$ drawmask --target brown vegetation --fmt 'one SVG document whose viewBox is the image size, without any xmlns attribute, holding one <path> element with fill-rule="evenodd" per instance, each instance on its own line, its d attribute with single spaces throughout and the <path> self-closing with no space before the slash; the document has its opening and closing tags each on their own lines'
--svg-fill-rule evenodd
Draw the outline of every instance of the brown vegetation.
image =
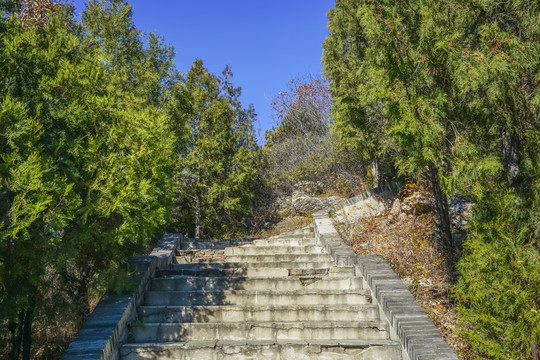
<svg viewBox="0 0 540 360">
<path fill-rule="evenodd" d="M 433 235 L 436 227 L 434 214 L 431 212 L 417 216 L 409 215 L 401 219 L 394 219 L 385 214 L 355 223 L 345 221 L 335 225 L 345 242 L 353 248 L 357 254 L 377 254 L 383 256 L 402 280 L 447 341 L 461 359 L 472 359 L 469 346 L 461 336 L 456 332 L 457 316 L 456 303 L 452 297 L 451 288 L 457 279 L 451 262 L 447 261 L 441 245 L 436 242 Z"/>
</svg>

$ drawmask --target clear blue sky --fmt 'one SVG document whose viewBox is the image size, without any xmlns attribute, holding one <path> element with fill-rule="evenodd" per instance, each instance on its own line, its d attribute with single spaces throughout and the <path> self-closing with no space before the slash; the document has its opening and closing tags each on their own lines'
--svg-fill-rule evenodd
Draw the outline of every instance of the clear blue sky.
<svg viewBox="0 0 540 360">
<path fill-rule="evenodd" d="M 321 72 L 322 42 L 327 34 L 327 20 L 326 11 L 334 5 L 334 0 L 140 0 L 130 0 L 134 10 L 134 22 L 139 29 L 148 32 L 155 31 L 160 34 L 175 48 L 177 68 L 185 74 L 196 58 L 201 58 L 211 72 L 219 74 L 228 63 L 234 72 L 235 84 L 243 89 L 242 101 L 244 106 L 253 103 L 258 114 L 259 123 L 254 124 L 256 128 L 260 126 L 262 136 L 265 130 L 274 126 L 270 108 L 270 99 L 285 87 L 285 83 L 295 76 L 310 73 L 317 74 Z M 87 0 L 73 0 L 78 13 L 83 9 Z"/>
</svg>

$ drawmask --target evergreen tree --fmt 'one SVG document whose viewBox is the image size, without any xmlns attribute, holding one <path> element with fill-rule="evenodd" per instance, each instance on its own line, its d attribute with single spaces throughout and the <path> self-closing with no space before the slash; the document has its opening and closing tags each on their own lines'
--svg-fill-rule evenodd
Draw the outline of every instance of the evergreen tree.
<svg viewBox="0 0 540 360">
<path fill-rule="evenodd" d="M 46 23 L 24 24 L 15 16 L 9 17 L 8 27 L 3 33 L 0 57 L 3 73 L 0 83 L 1 98 L 0 127 L 0 280 L 0 315 L 3 323 L 7 321 L 10 333 L 11 359 L 18 359 L 21 347 L 24 360 L 30 358 L 31 332 L 33 316 L 46 300 L 48 285 L 44 275 L 64 276 L 67 286 L 74 288 L 73 296 L 81 301 L 83 316 L 88 312 L 88 296 L 91 291 L 99 291 L 122 261 L 137 251 L 142 251 L 155 235 L 157 229 L 167 221 L 171 202 L 169 191 L 177 147 L 167 114 L 172 108 L 155 104 L 164 100 L 166 93 L 181 103 L 179 93 L 169 92 L 168 75 L 159 76 L 159 71 L 141 71 L 134 82 L 151 81 L 161 87 L 158 97 L 155 92 L 142 93 L 131 86 L 123 87 L 128 71 L 120 65 L 112 67 L 104 45 L 86 37 L 79 24 L 74 21 L 71 7 L 61 7 Z M 144 58 L 156 52 L 150 50 L 137 56 Z M 158 41 L 153 48 L 161 48 Z"/>
<path fill-rule="evenodd" d="M 330 89 L 333 99 L 331 114 L 336 132 L 340 137 L 341 142 L 347 146 L 355 149 L 361 160 L 370 164 L 370 176 L 373 187 L 378 187 L 385 173 L 392 174 L 393 170 L 390 157 L 396 154 L 394 141 L 387 133 L 389 124 L 383 110 L 382 102 L 375 91 L 363 90 L 369 88 L 371 80 L 367 78 L 365 72 L 368 65 L 364 62 L 369 55 L 370 42 L 364 33 L 363 24 L 359 16 L 360 2 L 356 1 L 341 0 L 336 2 L 336 6 L 328 12 L 328 26 L 330 34 L 323 43 L 323 62 L 325 75 L 330 81 Z"/>
<path fill-rule="evenodd" d="M 194 223 L 195 237 L 229 234 L 238 229 L 238 219 L 231 224 L 234 219 L 244 218 L 250 214 L 255 170 L 251 152 L 249 148 L 252 141 L 250 137 L 252 132 L 247 124 L 251 119 L 241 108 L 238 101 L 238 90 L 228 85 L 220 87 L 218 78 L 205 69 L 201 60 L 196 60 L 186 77 L 187 90 L 190 96 L 190 110 L 187 115 L 187 122 L 190 129 L 187 152 L 180 157 L 180 167 L 186 185 L 182 197 L 190 203 L 194 213 L 190 221 L 187 216 L 187 223 Z"/>
<path fill-rule="evenodd" d="M 473 196 L 477 203 L 470 228 L 471 233 L 458 266 L 461 276 L 456 289 L 465 334 L 474 346 L 478 356 L 490 358 L 530 358 L 530 344 L 538 341 L 538 269 L 540 261 L 538 235 L 538 154 L 539 102 L 538 82 L 540 45 L 540 10 L 538 4 L 524 1 L 508 2 L 485 1 L 440 3 L 435 1 L 410 1 L 406 3 L 386 1 L 354 1 L 340 0 L 329 14 L 330 35 L 325 42 L 325 69 L 332 82 L 336 118 L 346 124 L 340 130 L 347 136 L 347 126 L 364 131 L 371 138 L 378 131 L 364 128 L 363 114 L 376 109 L 387 122 L 380 123 L 380 132 L 395 143 L 395 154 L 392 160 L 401 174 L 426 176 L 434 187 L 440 220 L 448 246 L 450 240 L 445 211 L 446 197 L 458 192 Z M 356 110 L 362 122 L 356 124 Z"/>
<path fill-rule="evenodd" d="M 439 9 L 429 2 L 412 2 L 408 6 L 390 1 L 360 2 L 344 0 L 336 2 L 336 8 L 329 13 L 329 28 L 331 32 L 325 43 L 325 70 L 330 77 L 334 91 L 336 121 L 345 122 L 345 134 L 351 129 L 368 140 L 361 143 L 371 158 L 378 158 L 377 152 L 386 152 L 386 136 L 390 136 L 398 149 L 393 154 L 393 161 L 400 175 L 423 176 L 430 182 L 435 199 L 443 243 L 448 249 L 452 249 L 447 199 L 442 185 L 450 174 L 449 161 L 451 150 L 457 134 L 453 131 L 451 105 L 447 100 L 450 80 L 447 69 L 447 58 L 443 48 L 435 45 L 447 28 L 447 21 Z"/>
<path fill-rule="evenodd" d="M 471 227 L 471 232 L 458 267 L 462 275 L 455 290 L 460 303 L 459 314 L 464 324 L 463 333 L 473 345 L 479 356 L 496 359 L 520 358 L 528 360 L 531 356 L 530 345 L 540 341 L 540 316 L 537 311 L 539 306 L 540 280 L 538 276 L 540 267 L 540 224 L 538 215 L 540 162 L 538 152 L 540 120 L 540 95 L 537 84 L 540 67 L 540 4 L 520 1 L 508 3 L 486 2 L 454 5 L 452 15 L 455 20 L 454 56 L 458 59 L 452 69 L 459 113 L 465 120 L 459 128 L 463 135 L 460 147 L 468 147 L 470 156 L 463 157 L 463 149 L 457 148 L 456 173 L 452 184 L 462 191 L 470 191 L 475 195 L 477 203 Z"/>
</svg>

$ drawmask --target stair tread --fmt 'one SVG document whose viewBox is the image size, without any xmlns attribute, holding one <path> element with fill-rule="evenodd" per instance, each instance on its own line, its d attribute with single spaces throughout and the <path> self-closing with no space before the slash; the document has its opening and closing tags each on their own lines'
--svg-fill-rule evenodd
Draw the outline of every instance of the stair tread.
<svg viewBox="0 0 540 360">
<path fill-rule="evenodd" d="M 328 310 L 356 310 L 368 308 L 377 308 L 377 304 L 365 304 L 351 305 L 331 304 L 309 305 L 300 305 L 293 304 L 289 305 L 241 305 L 243 306 L 235 305 L 195 305 L 191 306 L 187 305 L 143 305 L 139 306 L 139 309 L 166 309 L 177 310 L 179 311 L 183 309 L 206 310 L 212 311 L 219 310 L 227 311 L 230 310 L 254 311 L 259 310 L 288 310 L 292 311 L 299 310 L 317 310 L 321 311 Z"/>
<path fill-rule="evenodd" d="M 196 356 L 212 359 L 235 359 L 236 354 L 249 354 L 249 358 L 258 359 L 272 357 L 287 358 L 294 353 L 302 358 L 327 359 L 337 356 L 341 359 L 356 358 L 357 354 L 371 358 L 375 352 L 384 358 L 397 359 L 401 353 L 401 344 L 390 339 L 388 322 L 381 319 L 378 305 L 372 303 L 371 292 L 363 288 L 363 276 L 356 276 L 355 267 L 337 267 L 331 257 L 306 228 L 267 238 L 244 241 L 192 241 L 183 243 L 177 252 L 178 260 L 186 262 L 193 258 L 195 262 L 172 264 L 169 269 L 157 271 L 141 305 L 136 308 L 142 323 L 131 326 L 132 342 L 122 345 L 122 358 L 128 360 L 144 358 L 192 358 Z"/>
<path fill-rule="evenodd" d="M 265 281 L 269 280 L 276 281 L 286 281 L 284 282 L 292 281 L 308 280 L 323 281 L 335 281 L 352 279 L 356 280 L 356 279 L 360 280 L 363 278 L 360 276 L 336 276 L 332 277 L 324 276 L 320 276 L 300 275 L 298 276 L 289 276 L 281 278 L 272 278 L 252 276 L 241 279 L 243 278 L 237 279 L 233 278 L 231 281 L 235 282 L 244 281 Z M 151 281 L 170 280 L 197 279 L 203 279 L 216 281 L 231 279 L 231 276 L 212 276 L 190 275 L 182 275 L 173 274 L 169 275 L 161 275 L 160 277 L 156 277 Z"/>
<path fill-rule="evenodd" d="M 154 326 L 155 327 L 225 327 L 250 328 L 255 326 L 264 327 L 286 327 L 313 328 L 327 328 L 334 329 L 338 327 L 343 328 L 349 327 L 353 328 L 374 327 L 387 328 L 387 322 L 379 320 L 368 320 L 366 321 L 247 321 L 235 322 L 213 323 L 166 323 L 162 322 L 156 323 L 145 323 L 141 326 L 145 328 Z"/>
<path fill-rule="evenodd" d="M 309 261 L 294 262 L 288 261 L 267 262 L 255 263 L 256 264 L 248 263 L 240 263 L 236 262 L 232 263 L 224 262 L 199 262 L 195 263 L 175 264 L 171 264 L 175 268 L 189 268 L 193 267 L 212 268 L 237 268 L 258 266 L 259 267 L 274 267 L 284 265 L 290 266 L 291 265 L 305 265 L 323 263 L 334 263 L 329 260 L 323 261 L 315 261 L 317 262 Z M 166 271 L 165 269 L 160 271 Z"/>
<path fill-rule="evenodd" d="M 254 345 L 258 346 L 262 345 L 281 344 L 299 344 L 329 346 L 341 345 L 345 347 L 362 346 L 402 345 L 399 341 L 381 339 L 365 340 L 360 339 L 356 340 L 328 339 L 317 339 L 313 340 L 309 339 L 303 340 L 286 339 L 272 340 L 198 340 L 171 342 L 156 342 L 126 343 L 121 346 L 134 348 L 139 347 L 170 347 L 174 348 L 187 346 L 200 347 L 213 347 L 223 345 Z"/>
<path fill-rule="evenodd" d="M 176 291 L 167 291 L 151 290 L 147 293 L 162 293 L 185 294 L 211 294 L 215 293 L 220 294 L 239 294 L 268 295 L 266 294 L 274 295 L 289 294 L 302 295 L 319 294 L 323 295 L 334 294 L 356 294 L 367 295 L 371 294 L 369 290 L 361 289 L 351 289 L 341 290 L 337 289 L 335 290 L 301 289 L 299 290 L 198 290 Z"/>
</svg>

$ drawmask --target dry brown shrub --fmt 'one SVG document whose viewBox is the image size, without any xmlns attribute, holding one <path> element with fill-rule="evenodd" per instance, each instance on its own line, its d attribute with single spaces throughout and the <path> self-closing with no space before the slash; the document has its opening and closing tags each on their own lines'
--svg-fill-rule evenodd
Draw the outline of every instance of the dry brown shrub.
<svg viewBox="0 0 540 360">
<path fill-rule="evenodd" d="M 433 238 L 436 226 L 434 213 L 428 213 L 417 216 L 409 215 L 404 220 L 390 219 L 384 214 L 378 217 L 374 217 L 354 223 L 349 221 L 335 225 L 345 242 L 353 248 L 357 254 L 373 254 L 382 255 L 406 285 L 427 314 L 438 328 L 448 343 L 457 353 L 461 359 L 473 359 L 468 344 L 454 332 L 457 321 L 457 315 L 456 304 L 452 297 L 450 288 L 457 280 L 451 263 L 447 261 L 441 247 Z"/>
</svg>

